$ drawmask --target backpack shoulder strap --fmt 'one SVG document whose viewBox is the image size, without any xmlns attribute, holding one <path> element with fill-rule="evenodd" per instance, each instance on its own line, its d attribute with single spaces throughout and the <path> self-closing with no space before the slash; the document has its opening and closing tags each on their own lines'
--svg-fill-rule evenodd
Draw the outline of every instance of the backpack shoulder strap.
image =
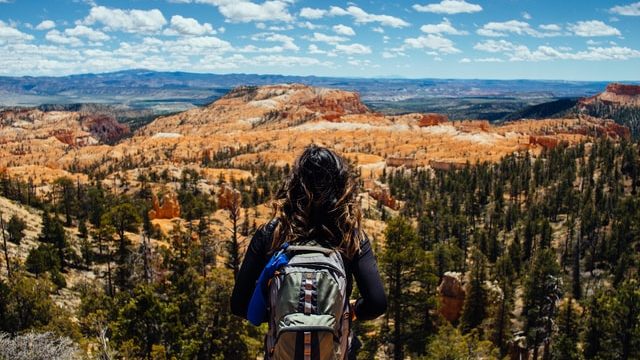
<svg viewBox="0 0 640 360">
<path fill-rule="evenodd" d="M 286 250 L 290 252 L 317 252 L 322 253 L 326 256 L 330 256 L 335 250 L 315 245 L 290 245 Z"/>
</svg>

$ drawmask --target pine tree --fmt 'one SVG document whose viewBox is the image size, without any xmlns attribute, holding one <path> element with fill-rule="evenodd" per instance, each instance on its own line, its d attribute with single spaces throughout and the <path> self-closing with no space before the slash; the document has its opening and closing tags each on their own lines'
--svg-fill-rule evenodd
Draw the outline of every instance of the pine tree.
<svg viewBox="0 0 640 360">
<path fill-rule="evenodd" d="M 607 333 L 611 319 L 609 318 L 605 304 L 606 300 L 603 294 L 596 294 L 590 300 L 588 308 L 588 317 L 583 336 L 585 345 L 583 353 L 586 359 L 595 359 L 601 352 L 607 348 L 606 344 L 606 340 L 603 335 Z"/>
<path fill-rule="evenodd" d="M 50 217 L 47 212 L 43 212 L 43 224 L 39 238 L 43 242 L 52 244 L 55 247 L 60 266 L 61 271 L 65 269 L 66 265 L 66 255 L 69 250 L 67 240 L 66 233 L 62 223 L 56 216 Z"/>
<path fill-rule="evenodd" d="M 501 292 L 497 302 L 493 307 L 492 311 L 491 328 L 491 338 L 494 344 L 499 348 L 501 356 L 505 355 L 507 351 L 507 342 L 510 336 L 511 330 L 510 324 L 511 312 L 513 308 L 514 292 L 514 281 L 517 275 L 512 262 L 513 256 L 508 253 L 500 257 L 496 263 L 495 274 L 495 279 L 500 288 Z"/>
<path fill-rule="evenodd" d="M 640 357 L 640 283 L 634 279 L 631 279 L 624 282 L 618 289 L 616 296 L 617 303 L 614 312 L 614 319 L 618 322 L 616 330 L 616 338 L 620 351 L 620 359 L 624 360 L 631 359 L 636 359 Z"/>
<path fill-rule="evenodd" d="M 116 253 L 116 262 L 118 266 L 116 270 L 115 283 L 122 289 L 129 288 L 132 284 L 129 283 L 129 278 L 132 273 L 131 264 L 129 260 L 131 252 L 130 245 L 130 240 L 126 237 L 126 232 L 137 232 L 141 221 L 138 213 L 135 207 L 131 203 L 125 202 L 113 207 L 104 213 L 100 222 L 104 229 L 112 229 L 118 237 L 118 245 Z"/>
<path fill-rule="evenodd" d="M 5 226 L 9 241 L 18 245 L 20 245 L 21 240 L 25 237 L 24 230 L 26 230 L 26 225 L 25 221 L 21 219 L 16 215 L 14 214 L 9 220 Z"/>
<path fill-rule="evenodd" d="M 560 360 L 576 360 L 580 359 L 580 352 L 578 348 L 579 336 L 579 322 L 580 310 L 579 305 L 576 305 L 572 298 L 567 298 L 560 307 L 557 324 L 557 333 L 553 343 L 552 354 L 552 358 Z"/>
<path fill-rule="evenodd" d="M 533 360 L 537 359 L 540 344 L 544 344 L 544 359 L 549 354 L 548 349 L 551 340 L 553 319 L 556 312 L 556 302 L 561 294 L 559 274 L 560 270 L 555 258 L 555 254 L 553 250 L 549 249 L 545 249 L 537 252 L 533 262 L 532 267 L 524 283 L 525 289 L 523 315 L 525 318 L 525 333 L 527 337 L 527 343 L 530 349 L 533 349 Z"/>
<path fill-rule="evenodd" d="M 62 209 L 65 216 L 65 226 L 69 227 L 72 223 L 72 213 L 74 213 L 77 202 L 76 192 L 74 188 L 73 180 L 67 177 L 62 177 L 54 180 L 54 185 L 57 191 L 61 201 L 60 205 Z"/>
<path fill-rule="evenodd" d="M 484 282 L 486 278 L 485 267 L 486 259 L 482 253 L 477 249 L 472 252 L 470 273 L 461 318 L 461 327 L 465 333 L 478 327 L 486 317 L 486 308 L 488 304 L 486 291 L 484 287 Z"/>
<path fill-rule="evenodd" d="M 426 278 L 432 278 L 431 282 L 435 285 L 436 279 L 433 269 L 429 265 L 430 261 L 422 249 L 421 242 L 416 232 L 408 221 L 400 216 L 389 220 L 385 233 L 386 240 L 385 249 L 380 259 L 383 272 L 387 278 L 389 306 L 388 313 L 392 320 L 393 331 L 389 334 L 390 342 L 393 346 L 393 358 L 397 360 L 404 359 L 406 350 L 412 350 L 421 354 L 424 350 L 424 342 L 429 334 L 423 332 L 430 327 L 426 324 L 430 319 L 418 316 L 419 313 L 426 317 L 425 304 L 431 294 L 424 288 L 420 289 L 419 283 L 423 285 Z M 411 339 L 419 341 L 414 343 Z M 435 286 L 431 286 L 434 291 Z"/>
<path fill-rule="evenodd" d="M 576 300 L 580 300 L 582 298 L 581 279 L 580 260 L 581 246 L 581 242 L 579 237 L 575 243 L 575 248 L 573 254 L 572 279 L 572 292 L 573 296 Z"/>
</svg>

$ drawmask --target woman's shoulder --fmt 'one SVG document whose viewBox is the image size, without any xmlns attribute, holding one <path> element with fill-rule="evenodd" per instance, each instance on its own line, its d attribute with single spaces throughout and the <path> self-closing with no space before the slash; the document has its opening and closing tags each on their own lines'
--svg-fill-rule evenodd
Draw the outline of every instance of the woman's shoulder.
<svg viewBox="0 0 640 360">
<path fill-rule="evenodd" d="M 268 236 L 272 236 L 275 229 L 279 222 L 279 218 L 274 218 L 269 221 L 263 224 L 257 228 L 256 233 L 256 234 Z"/>
<path fill-rule="evenodd" d="M 278 223 L 278 219 L 273 219 L 259 226 L 256 230 L 251 241 L 251 245 L 254 249 L 257 252 L 265 254 L 268 254 L 270 251 L 273 239 L 273 234 Z"/>
</svg>

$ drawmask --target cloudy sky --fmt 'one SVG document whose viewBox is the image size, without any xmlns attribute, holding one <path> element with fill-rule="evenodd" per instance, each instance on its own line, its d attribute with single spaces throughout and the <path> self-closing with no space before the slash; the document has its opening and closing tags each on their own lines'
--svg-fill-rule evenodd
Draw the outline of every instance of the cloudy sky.
<svg viewBox="0 0 640 360">
<path fill-rule="evenodd" d="M 640 80 L 640 3 L 627 0 L 490 0 L 419 0 L 338 2 L 334 1 L 268 0 L 0 0 L 0 75 L 62 75 L 139 68 L 159 70 L 225 73 L 249 73 L 360 77 L 375 77 L 604 80 Z"/>
</svg>

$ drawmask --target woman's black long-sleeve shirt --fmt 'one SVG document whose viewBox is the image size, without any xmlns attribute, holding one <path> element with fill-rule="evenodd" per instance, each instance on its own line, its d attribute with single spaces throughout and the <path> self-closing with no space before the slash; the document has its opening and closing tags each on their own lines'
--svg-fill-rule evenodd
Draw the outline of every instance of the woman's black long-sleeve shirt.
<svg viewBox="0 0 640 360">
<path fill-rule="evenodd" d="M 387 301 L 382 282 L 374 255 L 368 238 L 365 236 L 361 244 L 359 252 L 351 259 L 343 258 L 347 274 L 347 294 L 350 298 L 353 286 L 353 278 L 355 278 L 361 296 L 356 302 L 354 310 L 357 318 L 363 320 L 375 319 L 386 311 Z M 271 248 L 273 233 L 277 221 L 272 221 L 256 231 L 250 243 L 236 280 L 230 301 L 232 314 L 246 318 L 249 303 L 259 276 L 272 254 Z"/>
</svg>

